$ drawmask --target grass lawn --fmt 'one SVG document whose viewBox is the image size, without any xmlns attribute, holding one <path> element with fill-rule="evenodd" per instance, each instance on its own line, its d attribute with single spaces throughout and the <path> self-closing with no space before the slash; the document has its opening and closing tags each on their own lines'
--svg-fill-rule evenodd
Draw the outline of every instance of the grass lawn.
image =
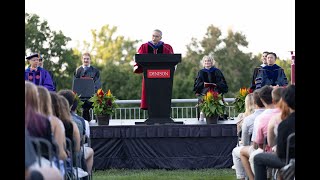
<svg viewBox="0 0 320 180">
<path fill-rule="evenodd" d="M 93 171 L 93 180 L 150 180 L 232 180 L 236 179 L 235 170 L 231 169 L 212 169 L 190 170 L 137 170 L 117 169 L 113 169 L 102 171 Z"/>
</svg>

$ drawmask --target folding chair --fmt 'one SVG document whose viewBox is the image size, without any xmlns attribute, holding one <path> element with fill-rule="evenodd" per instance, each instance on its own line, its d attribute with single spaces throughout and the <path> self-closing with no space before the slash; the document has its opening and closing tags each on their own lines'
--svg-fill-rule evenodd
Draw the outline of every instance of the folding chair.
<svg viewBox="0 0 320 180">
<path fill-rule="evenodd" d="M 294 132 L 290 134 L 287 139 L 286 156 L 286 166 L 282 167 L 280 170 L 280 176 L 281 176 L 283 180 L 291 180 L 295 179 L 295 158 L 290 158 L 290 150 L 291 148 L 295 148 L 295 132 Z"/>
<path fill-rule="evenodd" d="M 65 179 L 71 179 L 73 180 L 75 177 L 73 170 L 74 168 L 73 159 L 74 161 L 73 154 L 74 152 L 73 151 L 74 147 L 73 149 L 73 144 L 71 140 L 71 139 L 66 137 L 66 146 L 68 147 L 66 147 L 68 151 L 70 154 L 70 160 L 69 164 L 70 162 L 71 173 L 69 173 L 67 172 L 68 168 L 69 167 L 65 167 L 66 171 L 65 175 Z M 76 179 L 78 179 L 78 173 L 76 168 Z M 65 163 L 65 166 L 67 166 L 67 160 Z M 71 175 L 71 176 L 68 175 L 72 174 Z"/>
<path fill-rule="evenodd" d="M 32 143 L 34 144 L 36 153 L 38 157 L 39 166 L 41 167 L 42 166 L 41 161 L 41 157 L 48 155 L 48 157 L 47 157 L 50 162 L 50 166 L 52 167 L 53 157 L 53 148 L 51 143 L 46 139 L 38 137 L 30 137 Z M 48 153 L 43 152 L 42 145 L 45 145 L 46 148 Z"/>
<path fill-rule="evenodd" d="M 89 137 L 86 135 L 84 135 L 84 142 L 82 146 L 83 148 L 82 147 L 83 154 L 84 156 L 85 151 L 85 147 L 86 145 L 84 144 L 87 144 L 87 147 L 91 147 L 91 141 L 90 137 Z M 88 177 L 89 180 L 92 180 L 92 169 Z"/>
<path fill-rule="evenodd" d="M 295 143 L 294 139 L 295 135 L 295 132 L 292 132 L 287 138 L 286 155 L 286 159 L 285 161 L 286 165 L 280 169 L 277 169 L 274 174 L 274 180 L 277 180 L 278 175 L 283 180 L 291 180 L 295 179 L 295 158 L 291 158 L 290 160 L 290 148 L 295 148 Z M 294 141 L 294 145 L 293 143 Z"/>
</svg>

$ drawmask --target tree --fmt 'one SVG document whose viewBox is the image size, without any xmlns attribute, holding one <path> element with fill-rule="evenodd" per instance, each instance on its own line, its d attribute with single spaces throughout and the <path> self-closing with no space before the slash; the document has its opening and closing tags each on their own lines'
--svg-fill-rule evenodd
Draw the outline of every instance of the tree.
<svg viewBox="0 0 320 180">
<path fill-rule="evenodd" d="M 75 53 L 80 56 L 81 52 L 87 51 L 91 54 L 92 64 L 100 70 L 102 86 L 103 89 L 110 89 L 118 99 L 140 99 L 141 80 L 141 76 L 135 75 L 133 72 L 133 68 L 130 64 L 133 58 L 136 53 L 136 44 L 140 41 L 127 39 L 123 36 L 115 36 L 117 27 L 109 27 L 109 25 L 103 25 L 99 31 L 95 29 L 91 30 L 92 36 L 92 42 L 84 41 L 81 50 L 75 50 Z"/>
<path fill-rule="evenodd" d="M 42 55 L 44 64 L 44 68 L 48 70 L 53 72 L 54 77 L 53 77 L 56 81 L 57 86 L 57 90 L 64 88 L 70 89 L 72 83 L 73 73 L 76 68 L 78 62 L 80 62 L 80 58 L 74 54 L 72 49 L 65 48 L 67 44 L 72 38 L 67 37 L 60 31 L 58 32 L 51 30 L 46 20 L 41 21 L 39 15 L 25 13 L 25 53 L 26 55 L 32 52 L 38 52 Z"/>
<path fill-rule="evenodd" d="M 182 63 L 178 67 L 175 78 L 174 85 L 174 96 L 182 99 L 181 92 L 184 92 L 188 98 L 194 98 L 194 92 L 192 92 L 194 79 L 198 71 L 203 68 L 200 61 L 204 55 L 212 55 L 216 62 L 216 67 L 222 71 L 229 87 L 229 91 L 224 97 L 234 97 L 242 86 L 248 87 L 250 84 L 251 77 L 254 67 L 260 65 L 260 61 L 257 56 L 252 57 L 252 53 L 245 53 L 240 49 L 247 48 L 248 44 L 245 35 L 239 32 L 233 32 L 232 30 L 228 30 L 226 37 L 223 37 L 220 29 L 212 25 L 207 28 L 207 32 L 202 40 L 200 41 L 192 37 L 191 43 L 187 45 L 187 50 L 186 57 L 182 59 Z M 184 80 L 184 83 L 179 81 Z"/>
</svg>

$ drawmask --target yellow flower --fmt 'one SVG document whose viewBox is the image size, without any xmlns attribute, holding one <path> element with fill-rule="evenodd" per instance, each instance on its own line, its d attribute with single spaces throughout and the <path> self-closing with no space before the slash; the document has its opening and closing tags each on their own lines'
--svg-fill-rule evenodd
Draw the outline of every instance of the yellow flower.
<svg viewBox="0 0 320 180">
<path fill-rule="evenodd" d="M 208 91 L 205 98 L 206 101 L 211 101 L 209 100 L 213 99 L 213 95 L 211 91 Z"/>
<path fill-rule="evenodd" d="M 110 89 L 109 89 L 107 93 L 107 96 L 111 96 L 112 95 Z"/>
<path fill-rule="evenodd" d="M 244 112 L 245 108 L 244 110 L 245 106 L 245 97 L 249 94 L 250 90 L 249 88 L 247 89 L 246 87 L 242 87 L 241 89 L 240 87 L 239 93 L 236 97 L 234 103 L 233 103 L 237 112 L 242 113 L 240 112 Z"/>
<path fill-rule="evenodd" d="M 246 88 L 244 87 L 242 88 L 240 88 L 240 95 L 242 96 L 246 96 L 248 92 Z"/>
</svg>

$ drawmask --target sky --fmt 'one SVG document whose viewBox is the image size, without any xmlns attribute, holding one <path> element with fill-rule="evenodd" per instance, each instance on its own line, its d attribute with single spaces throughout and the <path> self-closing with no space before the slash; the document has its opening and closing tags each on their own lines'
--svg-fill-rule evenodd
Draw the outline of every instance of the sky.
<svg viewBox="0 0 320 180">
<path fill-rule="evenodd" d="M 145 0 L 25 0 L 25 12 L 36 14 L 48 22 L 49 27 L 53 30 L 60 31 L 73 40 L 67 45 L 70 47 L 76 47 L 79 42 L 87 41 L 91 42 L 91 30 L 95 29 L 99 30 L 103 25 L 117 26 L 117 35 L 121 35 L 132 40 L 142 40 L 143 43 L 151 40 L 153 29 L 159 29 L 163 32 L 162 41 L 169 44 L 173 47 L 175 53 L 180 53 L 183 57 L 186 52 L 186 45 L 190 43 L 192 37 L 202 40 L 205 35 L 207 28 L 211 25 L 218 27 L 222 32 L 222 36 L 226 36 L 228 29 L 244 34 L 249 44 L 245 52 L 251 52 L 255 55 L 264 51 L 270 51 L 274 52 L 282 59 L 291 59 L 290 51 L 295 51 L 295 2 L 292 0 L 186 0 L 163 0 L 159 1 Z"/>
</svg>

